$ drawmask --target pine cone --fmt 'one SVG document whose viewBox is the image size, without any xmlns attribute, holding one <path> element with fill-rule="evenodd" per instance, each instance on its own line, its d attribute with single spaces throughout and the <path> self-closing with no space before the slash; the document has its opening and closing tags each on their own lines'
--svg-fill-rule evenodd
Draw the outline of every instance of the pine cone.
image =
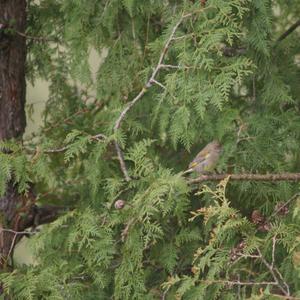
<svg viewBox="0 0 300 300">
<path fill-rule="evenodd" d="M 121 199 L 120 199 L 116 201 L 115 201 L 114 205 L 115 209 L 121 209 L 126 205 L 126 201 L 125 201 Z"/>
<path fill-rule="evenodd" d="M 259 210 L 254 210 L 252 213 L 251 218 L 252 222 L 257 225 L 264 223 L 265 219 L 264 217 Z"/>
</svg>

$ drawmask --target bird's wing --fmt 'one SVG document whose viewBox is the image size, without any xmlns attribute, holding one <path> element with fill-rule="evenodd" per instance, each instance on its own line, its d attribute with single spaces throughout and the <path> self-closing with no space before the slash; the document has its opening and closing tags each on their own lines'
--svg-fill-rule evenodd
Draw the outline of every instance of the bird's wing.
<svg viewBox="0 0 300 300">
<path fill-rule="evenodd" d="M 205 152 L 201 151 L 194 159 L 194 160 L 190 163 L 189 168 L 192 168 L 205 161 L 210 155 L 210 153 L 206 151 Z"/>
</svg>

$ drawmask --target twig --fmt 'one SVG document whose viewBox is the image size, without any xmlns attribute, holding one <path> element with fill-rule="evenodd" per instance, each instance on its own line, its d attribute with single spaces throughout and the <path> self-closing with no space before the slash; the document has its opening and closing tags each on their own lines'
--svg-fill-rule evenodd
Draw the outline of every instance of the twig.
<svg viewBox="0 0 300 300">
<path fill-rule="evenodd" d="M 153 83 L 159 86 L 163 89 L 175 100 L 176 100 L 176 97 L 168 90 L 166 86 L 163 85 L 163 84 L 156 80 L 152 80 Z"/>
<path fill-rule="evenodd" d="M 106 137 L 108 136 L 104 136 L 106 135 L 99 133 L 101 134 L 97 134 L 93 136 L 91 136 L 91 140 L 92 139 L 99 141 L 102 141 L 108 138 Z"/>
<path fill-rule="evenodd" d="M 280 299 L 293 300 L 300 300 L 300 299 L 299 297 L 287 296 L 276 294 L 269 294 L 270 296 L 274 296 L 280 298 Z"/>
<path fill-rule="evenodd" d="M 255 74 L 252 79 L 252 85 L 253 93 L 252 98 L 253 96 L 253 101 L 256 101 L 256 83 Z"/>
<path fill-rule="evenodd" d="M 168 292 L 171 287 L 171 285 L 169 285 L 165 290 L 162 295 L 161 298 L 161 300 L 165 300 L 166 298 L 166 296 Z"/>
<path fill-rule="evenodd" d="M 120 127 L 121 123 L 130 109 L 143 97 L 147 90 L 152 87 L 154 82 L 155 82 L 155 78 L 159 72 L 161 68 L 162 63 L 169 48 L 170 44 L 173 39 L 176 32 L 178 28 L 183 21 L 185 19 L 203 10 L 204 9 L 197 11 L 183 15 L 182 15 L 178 21 L 174 26 L 171 31 L 171 33 L 165 44 L 163 49 L 160 55 L 158 62 L 146 84 L 145 85 L 134 99 L 128 103 L 124 110 L 120 114 L 114 125 L 114 133 L 116 134 Z M 121 169 L 127 182 L 131 180 L 128 173 L 121 148 L 116 139 L 115 142 L 115 146 L 117 154 Z"/>
<path fill-rule="evenodd" d="M 115 140 L 114 142 L 116 150 L 120 165 L 122 171 L 124 175 L 126 181 L 129 182 L 131 179 L 128 173 L 124 158 L 123 153 L 117 141 Z"/>
<path fill-rule="evenodd" d="M 54 153 L 58 153 L 66 151 L 68 148 L 68 146 L 62 146 L 64 147 L 53 149 L 48 149 L 41 151 L 44 153 L 49 154 Z M 103 134 L 97 134 L 95 135 L 90 137 L 90 139 L 98 141 L 102 141 L 108 138 Z"/>
<path fill-rule="evenodd" d="M 277 268 L 274 268 L 274 269 L 280 278 L 283 284 L 286 288 L 288 296 L 289 294 L 290 296 L 290 290 L 288 285 L 284 279 L 282 275 Z"/>
<path fill-rule="evenodd" d="M 287 288 L 287 290 L 284 289 L 280 283 L 274 271 L 274 270 L 273 266 L 269 264 L 263 256 L 259 248 L 256 248 L 260 256 L 260 259 L 262 262 L 266 267 L 269 271 L 280 290 L 285 294 L 283 295 L 289 296 L 289 288 Z M 288 286 L 283 279 L 283 278 L 279 271 L 277 269 L 276 272 L 285 286 L 288 287 Z"/>
<path fill-rule="evenodd" d="M 237 294 L 238 296 L 238 300 L 241 300 L 241 285 L 238 285 L 238 290 Z M 240 274 L 238 274 L 238 282 L 240 282 Z"/>
<path fill-rule="evenodd" d="M 206 181 L 219 181 L 224 179 L 230 176 L 230 180 L 241 181 L 295 181 L 300 181 L 300 173 L 287 173 L 265 174 L 253 174 L 247 173 L 249 174 L 219 174 L 205 175 L 201 175 L 197 178 L 188 180 L 188 184 L 200 183 Z"/>
<path fill-rule="evenodd" d="M 49 154 L 52 153 L 58 153 L 66 151 L 68 148 L 68 146 L 64 146 L 64 147 L 53 149 L 48 149 L 43 151 L 43 153 Z"/>
<path fill-rule="evenodd" d="M 81 109 L 72 114 L 63 120 L 61 120 L 57 122 L 56 123 L 49 126 L 49 127 L 44 129 L 44 132 L 46 132 L 54 128 L 55 128 L 63 123 L 65 123 L 72 119 L 74 117 L 78 115 L 83 114 L 90 112 L 90 110 L 89 110 L 85 108 L 86 109 Z"/>
<path fill-rule="evenodd" d="M 299 20 L 294 23 L 294 24 L 290 26 L 288 30 L 286 31 L 277 39 L 276 44 L 277 44 L 287 37 L 290 34 L 296 29 L 297 29 L 298 26 L 300 26 L 300 18 Z"/>
<path fill-rule="evenodd" d="M 15 235 L 32 235 L 38 233 L 35 231 L 17 231 L 10 229 L 8 229 L 0 228 L 0 233 L 3 232 L 9 232 L 14 234 Z"/>
<path fill-rule="evenodd" d="M 36 41 L 51 42 L 56 42 L 59 40 L 57 39 L 50 39 L 46 37 L 43 37 L 31 36 L 24 33 L 20 32 L 16 30 L 15 31 L 18 35 L 27 39 L 36 40 Z"/>
<path fill-rule="evenodd" d="M 166 86 L 165 86 L 161 83 L 154 79 L 153 78 L 152 83 L 153 83 L 161 87 L 162 89 L 167 90 Z"/>
<path fill-rule="evenodd" d="M 173 41 L 180 40 L 191 37 L 192 38 L 196 37 L 195 36 L 195 34 L 193 33 L 188 33 L 190 34 L 181 35 L 183 36 L 173 37 L 172 39 Z"/>
<path fill-rule="evenodd" d="M 238 280 L 237 281 L 223 280 L 199 280 L 199 282 L 210 284 L 214 283 L 218 283 L 230 285 L 236 285 L 240 286 L 245 285 L 249 286 L 258 285 L 277 285 L 279 284 L 275 281 L 270 281 L 254 282 L 248 281 L 250 282 L 242 282 Z"/>
<path fill-rule="evenodd" d="M 22 235 L 32 235 L 38 232 L 31 231 L 33 232 L 27 231 L 17 231 L 10 229 L 8 229 L 0 228 L 0 235 L 3 231 L 4 232 L 12 233 L 14 235 L 11 242 L 10 248 L 7 255 L 5 256 L 8 258 L 10 257 L 14 248 L 16 241 L 17 236 Z"/>
<path fill-rule="evenodd" d="M 272 239 L 272 257 L 271 266 L 272 270 L 274 268 L 275 256 L 276 239 L 276 233 Z"/>
<path fill-rule="evenodd" d="M 175 69 L 182 70 L 197 69 L 201 69 L 200 67 L 194 66 L 189 66 L 183 65 L 185 66 L 175 65 L 165 64 L 161 64 L 160 68 L 163 69 Z"/>
<path fill-rule="evenodd" d="M 273 217 L 277 215 L 277 213 L 285 207 L 296 198 L 300 196 L 300 193 L 297 193 L 294 195 L 287 201 L 282 205 L 281 205 L 274 211 L 272 215 L 268 217 L 268 221 L 273 218 Z"/>
<path fill-rule="evenodd" d="M 130 227 L 135 223 L 135 220 L 133 219 L 131 219 L 127 224 L 123 230 L 122 229 L 121 237 L 121 241 L 124 242 L 126 237 L 127 237 Z"/>
<path fill-rule="evenodd" d="M 15 233 L 11 243 L 9 251 L 6 257 L 9 258 L 14 248 L 16 239 L 18 235 L 16 234 Z"/>
</svg>

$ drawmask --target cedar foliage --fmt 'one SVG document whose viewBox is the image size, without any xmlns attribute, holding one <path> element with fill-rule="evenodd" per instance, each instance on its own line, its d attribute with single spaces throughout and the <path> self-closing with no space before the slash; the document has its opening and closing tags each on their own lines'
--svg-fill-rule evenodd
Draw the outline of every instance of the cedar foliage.
<svg viewBox="0 0 300 300">
<path fill-rule="evenodd" d="M 63 214 L 29 239 L 38 262 L 35 266 L 16 266 L 13 272 L 1 274 L 4 292 L 13 299 L 236 299 L 279 299 L 277 295 L 300 297 L 300 250 L 299 201 L 296 196 L 289 202 L 287 215 L 281 216 L 276 209 L 276 204 L 287 201 L 300 190 L 298 183 L 234 182 L 227 179 L 218 184 L 190 186 L 180 173 L 204 145 L 214 139 L 220 140 L 224 149 L 218 165 L 218 172 L 243 173 L 296 172 L 300 167 L 299 76 L 299 32 L 294 32 L 277 44 L 276 39 L 296 20 L 300 10 L 299 1 L 239 0 L 173 1 L 100 0 L 78 1 L 41 0 L 28 2 L 28 35 L 48 37 L 43 41 L 28 39 L 27 79 L 33 82 L 40 77 L 50 81 L 50 94 L 44 114 L 44 124 L 37 135 L 24 141 L 24 146 L 13 142 L 1 142 L 1 149 L 11 149 L 0 154 L 0 193 L 4 195 L 6 183 L 14 179 L 20 193 L 26 193 L 32 182 L 39 203 L 58 204 L 66 207 Z M 150 77 L 175 26 L 186 15 L 178 27 L 161 63 L 171 66 L 160 69 L 153 84 L 126 115 L 118 130 L 114 131 L 115 122 L 128 103 L 140 92 Z M 90 71 L 88 60 L 91 49 L 107 54 L 94 79 Z M 125 181 L 114 147 L 114 140 L 122 147 L 131 182 Z M 255 209 L 268 219 L 267 230 L 260 230 L 250 216 Z M 123 209 L 115 209 L 114 204 L 118 198 L 127 202 Z M 63 152 L 49 153 L 48 149 L 56 149 L 66 147 Z M 94 139 L 98 133 L 105 134 L 105 139 Z M 232 49 L 233 55 L 226 55 L 226 49 Z"/>
</svg>

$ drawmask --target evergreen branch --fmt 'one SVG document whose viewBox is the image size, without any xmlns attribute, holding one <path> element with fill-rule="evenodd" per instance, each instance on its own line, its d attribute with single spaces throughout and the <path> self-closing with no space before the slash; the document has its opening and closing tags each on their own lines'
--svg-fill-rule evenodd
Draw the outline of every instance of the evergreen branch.
<svg viewBox="0 0 300 300">
<path fill-rule="evenodd" d="M 51 124 L 48 128 L 44 129 L 44 132 L 47 132 L 52 129 L 57 127 L 58 126 L 62 124 L 65 124 L 66 123 L 74 117 L 80 115 L 80 114 L 84 114 L 90 112 L 90 110 L 86 108 L 82 109 L 81 109 L 77 111 L 68 117 L 61 121 L 61 120 L 52 125 Z"/>
<path fill-rule="evenodd" d="M 276 238 L 276 234 L 272 239 L 272 261 L 270 265 L 262 254 L 259 248 L 257 246 L 256 249 L 258 254 L 256 255 L 252 255 L 242 254 L 241 253 L 240 258 L 250 258 L 259 259 L 265 266 L 274 279 L 273 284 L 278 286 L 280 290 L 285 294 L 283 295 L 289 296 L 290 294 L 290 290 L 288 285 L 285 281 L 282 275 L 276 267 L 274 266 L 275 262 L 275 256 Z M 282 286 L 284 284 L 285 288 Z M 280 282 L 281 279 L 281 284 Z"/>
<path fill-rule="evenodd" d="M 230 180 L 241 181 L 300 181 L 300 173 L 294 173 L 262 174 L 253 174 L 247 173 L 249 174 L 219 174 L 205 175 L 201 175 L 197 178 L 188 180 L 188 184 L 201 183 L 199 182 L 210 181 L 217 181 L 222 180 L 230 176 Z"/>
<path fill-rule="evenodd" d="M 43 153 L 47 154 L 56 153 L 60 153 L 66 151 L 68 148 L 68 146 L 63 146 L 63 147 L 51 149 L 46 149 L 42 151 Z M 90 137 L 90 139 L 98 141 L 103 141 L 108 138 L 103 134 L 97 134 L 95 135 Z M 36 157 L 40 152 L 40 150 L 38 149 L 36 150 L 28 150 L 32 153 L 36 153 L 35 154 Z"/>
<path fill-rule="evenodd" d="M 289 29 L 282 34 L 280 36 L 277 40 L 276 43 L 277 44 L 283 40 L 295 30 L 296 30 L 299 25 L 300 27 L 300 18 L 299 20 L 289 27 Z"/>
<path fill-rule="evenodd" d="M 277 285 L 279 288 L 284 294 L 284 295 L 288 296 L 290 295 L 289 288 L 287 284 L 284 280 L 282 275 L 281 274 L 278 270 L 279 269 L 274 268 L 274 266 L 269 264 L 263 256 L 259 248 L 256 248 L 262 262 L 266 267 L 269 271 L 273 278 L 276 283 L 277 281 Z M 276 270 L 276 272 L 280 278 L 283 284 L 286 288 L 286 289 L 283 288 L 278 279 L 275 273 Z"/>
<path fill-rule="evenodd" d="M 187 14 L 183 14 L 178 21 L 174 26 L 171 31 L 171 33 L 168 38 L 160 55 L 158 62 L 146 84 L 145 85 L 134 99 L 128 103 L 124 110 L 121 113 L 115 123 L 114 128 L 114 133 L 116 134 L 121 125 L 121 121 L 122 122 L 126 115 L 137 102 L 143 97 L 147 90 L 147 89 L 152 87 L 155 82 L 155 79 L 159 72 L 166 54 L 178 28 L 183 21 L 183 20 L 192 16 L 196 13 L 202 12 L 204 10 L 202 9 Z M 123 154 L 119 144 L 115 139 L 115 146 L 117 154 L 121 169 L 124 175 L 126 181 L 129 182 L 131 179 L 128 174 L 128 171 L 125 163 Z"/>
<path fill-rule="evenodd" d="M 18 35 L 27 39 L 38 41 L 47 42 L 57 42 L 60 40 L 56 39 L 51 39 L 47 37 L 43 37 L 35 36 L 28 35 L 17 30 L 15 30 L 15 33 L 19 34 Z"/>
</svg>

